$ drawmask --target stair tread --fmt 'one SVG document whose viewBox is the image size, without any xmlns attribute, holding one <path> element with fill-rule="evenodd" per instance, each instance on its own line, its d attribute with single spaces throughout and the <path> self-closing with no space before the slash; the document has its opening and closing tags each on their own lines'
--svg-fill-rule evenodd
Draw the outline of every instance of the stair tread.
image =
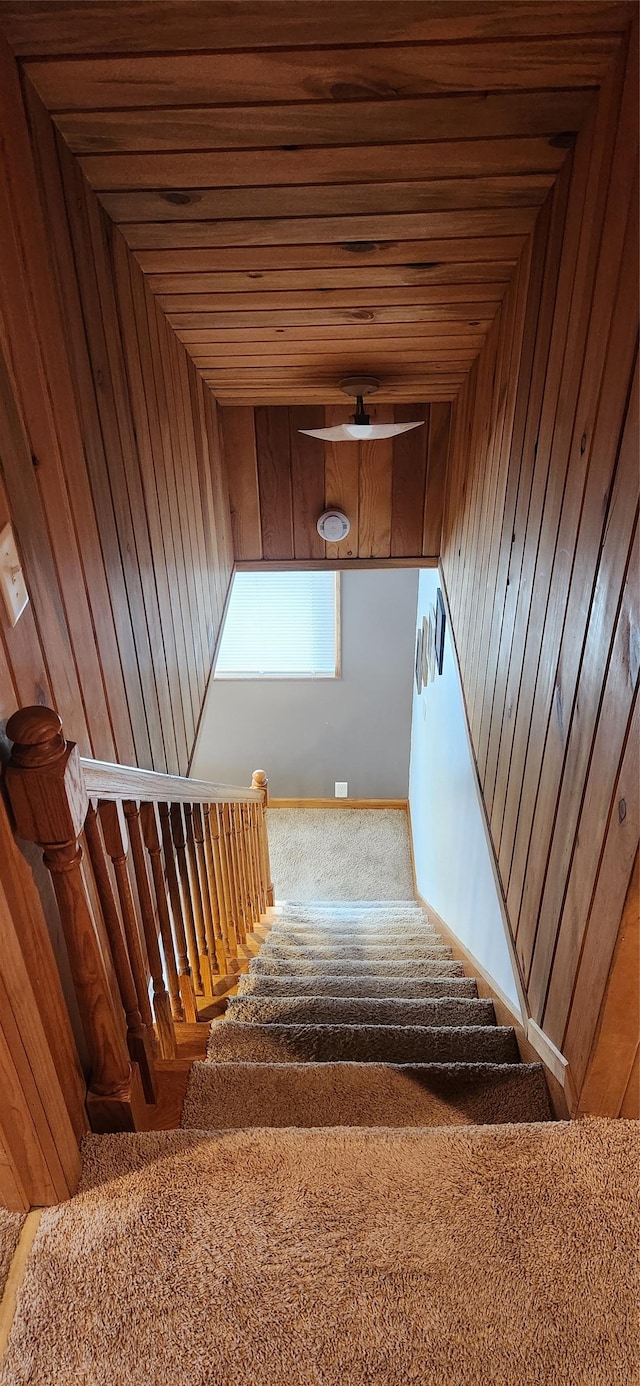
<svg viewBox="0 0 640 1386">
<path fill-rule="evenodd" d="M 293 1062 L 351 1060 L 387 1062 L 414 1062 L 483 1059 L 502 1062 L 519 1062 L 519 1055 L 513 1027 L 483 1026 L 415 1026 L 254 1024 L 226 1020 L 212 1024 L 206 1061 L 225 1060 L 263 1062 Z"/>
<path fill-rule="evenodd" d="M 420 959 L 397 959 L 391 960 L 374 957 L 366 959 L 341 958 L 311 959 L 301 959 L 294 956 L 280 957 L 261 953 L 249 963 L 249 974 L 293 975 L 300 973 L 310 975 L 348 975 L 361 976 L 366 974 L 414 977 L 448 975 L 464 976 L 463 963 L 444 957 Z"/>
<path fill-rule="evenodd" d="M 471 1386 L 510 1382 L 626 1385 L 637 1378 L 637 1123 L 590 1120 L 409 1129 L 318 1128 L 314 1129 L 186 1130 L 87 1136 L 80 1195 L 42 1213 L 35 1250 L 27 1261 L 1 1371 L 5 1383 L 71 1384 L 224 1382 L 226 1386 L 296 1386 L 377 1383 Z"/>
<path fill-rule="evenodd" d="M 333 997 L 351 999 L 383 998 L 416 999 L 447 995 L 472 997 L 477 995 L 477 981 L 460 975 L 430 976 L 422 978 L 372 974 L 359 976 L 347 975 L 275 975 L 253 973 L 242 976 L 238 986 L 238 996 Z"/>
<path fill-rule="evenodd" d="M 269 932 L 269 938 L 301 938 L 304 942 L 310 938 L 326 938 L 327 942 L 337 942 L 359 937 L 363 940 L 393 938 L 440 938 L 440 934 L 428 924 L 395 923 L 387 924 L 350 924 L 348 920 L 341 920 L 336 924 L 303 924 L 289 923 L 285 925 L 276 923 Z"/>
<path fill-rule="evenodd" d="M 237 996 L 230 999 L 226 1014 L 229 1020 L 255 1023 L 372 1024 L 392 1026 L 425 1025 L 491 1024 L 495 1022 L 493 1001 L 474 998 L 426 998 L 402 1000 L 398 998 L 371 999 L 306 997 L 268 998 Z"/>
<path fill-rule="evenodd" d="M 181 1121 L 184 1128 L 206 1129 L 223 1115 L 227 1127 L 400 1126 L 492 1124 L 505 1121 L 546 1121 L 552 1117 L 542 1065 L 482 1063 L 414 1064 L 354 1063 L 349 1061 L 317 1064 L 200 1063 L 193 1066 Z"/>
<path fill-rule="evenodd" d="M 330 943 L 326 944 L 300 944 L 294 941 L 285 942 L 278 940 L 270 941 L 261 949 L 262 957 L 294 957 L 303 959 L 321 958 L 352 959 L 385 958 L 392 959 L 436 958 L 448 958 L 452 956 L 451 948 L 440 943 L 403 943 L 388 939 L 383 942 L 371 945 L 352 941 L 341 944 Z"/>
</svg>

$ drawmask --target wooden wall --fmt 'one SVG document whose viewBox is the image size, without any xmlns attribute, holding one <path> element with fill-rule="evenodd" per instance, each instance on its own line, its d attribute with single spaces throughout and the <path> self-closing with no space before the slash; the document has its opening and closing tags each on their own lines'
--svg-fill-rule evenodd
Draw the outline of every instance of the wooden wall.
<svg viewBox="0 0 640 1386">
<path fill-rule="evenodd" d="M 578 1094 L 587 1070 L 638 844 L 638 712 L 636 702 L 640 648 L 638 600 L 637 161 L 637 56 L 632 44 L 626 81 L 622 85 L 624 57 L 602 88 L 594 118 L 586 125 L 538 223 L 529 278 L 515 283 L 455 407 L 442 558 L 479 776 L 511 927 L 532 1016 L 567 1059 Z"/>
<path fill-rule="evenodd" d="M 0 713 L 3 719 L 19 704 L 47 701 L 60 711 L 67 732 L 88 756 L 185 774 L 193 744 L 232 567 L 231 532 L 215 400 L 156 306 L 119 233 L 111 227 L 36 96 L 29 97 L 30 140 L 14 59 L 0 40 L 0 160 L 2 164 L 0 263 L 2 370 L 0 374 L 0 523 L 9 517 L 16 530 L 31 599 L 29 608 L 13 632 L 0 617 Z"/>
<path fill-rule="evenodd" d="M 421 558 L 438 559 L 446 474 L 451 405 L 445 402 L 426 405 L 376 405 L 369 401 L 366 407 L 374 422 L 406 422 L 422 418 L 423 427 L 377 443 L 328 443 L 300 434 L 299 429 L 329 426 L 350 420 L 354 411 L 348 406 L 257 407 L 231 406 L 220 409 L 231 506 L 235 558 L 250 561 Z M 326 545 L 316 531 L 317 518 L 328 505 L 343 509 L 351 521 L 351 531 L 343 543 Z"/>
<path fill-rule="evenodd" d="M 88 1126 L 84 1108 L 85 1088 L 54 957 L 31 870 L 15 843 L 4 803 L 0 802 L 0 1046 L 0 1205 L 17 1209 L 58 1202 L 76 1190 L 81 1168 L 78 1145 Z"/>
</svg>

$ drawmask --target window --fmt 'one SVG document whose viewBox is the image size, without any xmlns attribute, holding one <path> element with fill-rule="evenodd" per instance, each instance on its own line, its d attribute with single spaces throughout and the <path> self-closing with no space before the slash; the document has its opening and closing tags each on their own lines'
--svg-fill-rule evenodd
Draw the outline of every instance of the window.
<svg viewBox="0 0 640 1386">
<path fill-rule="evenodd" d="M 216 663 L 214 678 L 335 678 L 339 676 L 339 574 L 331 571 L 237 572 L 234 579 Z"/>
</svg>

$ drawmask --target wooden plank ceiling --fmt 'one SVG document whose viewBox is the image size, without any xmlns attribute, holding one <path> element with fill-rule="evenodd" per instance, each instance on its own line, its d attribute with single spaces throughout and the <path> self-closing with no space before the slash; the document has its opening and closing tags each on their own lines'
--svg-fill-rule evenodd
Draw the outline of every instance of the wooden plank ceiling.
<svg viewBox="0 0 640 1386">
<path fill-rule="evenodd" d="M 624 3 L 440 3 L 436 0 L 391 3 L 174 0 L 66 1 L 4 0 L 0 23 L 22 64 L 24 82 L 34 87 L 143 271 L 162 311 L 223 404 L 333 404 L 345 401 L 337 382 L 348 373 L 373 373 L 381 378 L 380 404 L 454 399 L 482 346 L 538 213 L 609 69 L 633 7 Z"/>
</svg>

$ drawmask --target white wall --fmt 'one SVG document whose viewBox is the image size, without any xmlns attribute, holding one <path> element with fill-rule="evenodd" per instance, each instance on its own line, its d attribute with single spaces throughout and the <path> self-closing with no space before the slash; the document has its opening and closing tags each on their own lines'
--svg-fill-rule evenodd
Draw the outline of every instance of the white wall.
<svg viewBox="0 0 640 1386">
<path fill-rule="evenodd" d="M 473 760 L 469 744 L 460 683 L 447 620 L 443 672 L 418 695 L 414 679 L 413 696 L 409 795 L 418 891 L 456 935 L 519 1010 L 518 995 L 502 917 Z M 416 631 L 433 603 L 440 580 L 436 570 L 420 571 Z"/>
<path fill-rule="evenodd" d="M 210 680 L 191 774 L 197 778 L 237 784 L 249 783 L 253 769 L 263 767 L 269 776 L 271 794 L 277 798 L 333 798 L 335 781 L 347 781 L 349 798 L 408 798 L 413 646 L 418 579 L 417 569 L 353 570 L 341 574 L 342 638 L 342 677 L 336 680 L 315 679 Z"/>
</svg>

